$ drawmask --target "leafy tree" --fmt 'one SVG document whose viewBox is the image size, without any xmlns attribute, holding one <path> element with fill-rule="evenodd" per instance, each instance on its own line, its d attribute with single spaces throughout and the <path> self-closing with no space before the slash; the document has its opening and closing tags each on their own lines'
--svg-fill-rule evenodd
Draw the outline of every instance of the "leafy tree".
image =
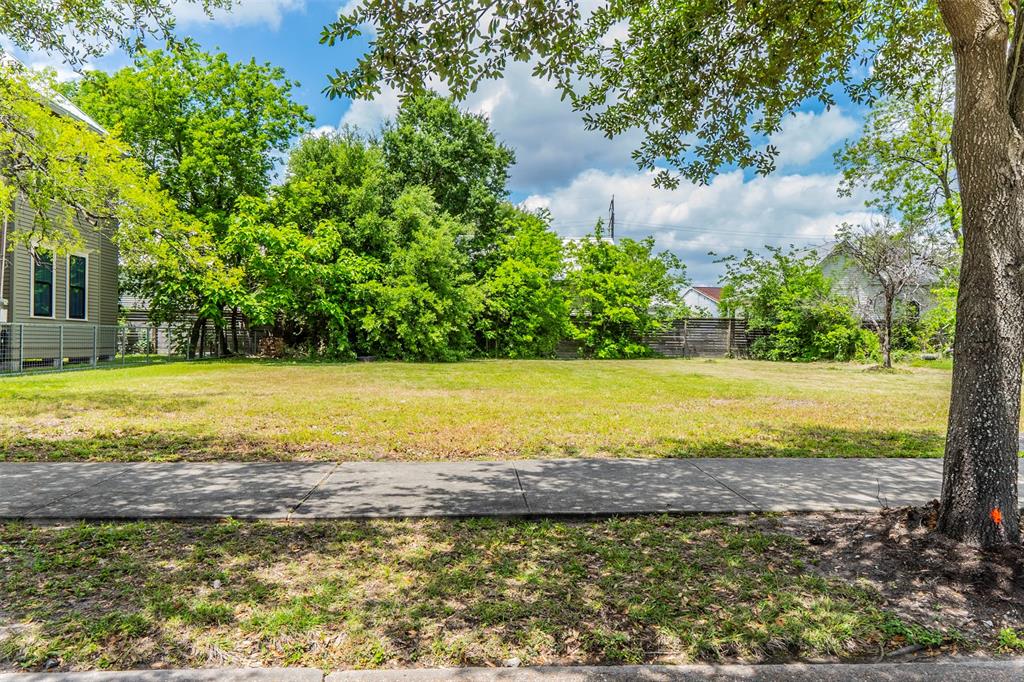
<svg viewBox="0 0 1024 682">
<path fill-rule="evenodd" d="M 952 348 L 955 335 L 959 267 L 949 267 L 942 274 L 940 281 L 931 291 L 936 304 L 922 316 L 916 339 L 921 349 L 947 352 Z"/>
<path fill-rule="evenodd" d="M 324 218 L 312 226 L 283 219 L 278 202 L 290 200 L 291 194 L 273 201 L 244 197 L 230 219 L 224 245 L 244 268 L 246 287 L 239 303 L 250 324 L 275 326 L 280 336 L 293 345 L 305 344 L 320 355 L 352 359 L 356 354 L 355 340 L 357 335 L 358 288 L 380 274 L 382 267 L 377 259 L 356 253 L 345 244 L 348 236 L 345 224 Z"/>
<path fill-rule="evenodd" d="M 564 268 L 563 251 L 560 238 L 550 230 L 542 217 L 506 207 L 503 219 L 505 235 L 497 246 L 495 259 L 497 264 L 481 282 L 482 306 L 477 328 L 483 339 L 483 351 L 486 355 L 517 358 L 551 356 L 568 331 L 569 304 L 559 278 Z"/>
<path fill-rule="evenodd" d="M 877 339 L 853 317 L 851 302 L 833 291 L 832 284 L 819 267 L 817 253 L 813 251 L 803 252 L 768 246 L 766 256 L 747 250 L 742 258 L 728 257 L 722 260 L 726 268 L 720 307 L 725 315 L 745 315 L 750 329 L 767 331 L 769 335 L 755 340 L 752 349 L 753 356 L 773 360 L 836 360 L 845 361 L 869 357 L 877 347 Z"/>
<path fill-rule="evenodd" d="M 5 161 L 0 166 L 0 213 L 10 215 L 16 199 L 32 212 L 34 219 L 30 227 L 0 234 L 0 249 L 32 241 L 44 243 L 59 252 L 66 252 L 81 242 L 80 226 L 106 233 L 118 247 L 125 267 L 144 263 L 148 268 L 176 254 L 183 244 L 189 244 L 195 227 L 190 217 L 180 212 L 154 176 L 129 154 L 125 144 L 70 116 L 55 113 L 55 107 L 67 108 L 70 104 L 55 94 L 52 73 L 32 74 L 10 61 L 0 66 L 0 153 Z M 4 254 L 0 254 L 0 282 L 4 281 Z"/>
<path fill-rule="evenodd" d="M 943 243 L 933 234 L 912 223 L 899 224 L 887 217 L 882 221 L 858 228 L 844 223 L 837 232 L 838 251 L 865 274 L 873 287 L 868 293 L 866 304 L 866 316 L 879 332 L 884 368 L 891 368 L 894 326 L 898 321 L 898 303 L 929 284 L 943 268 L 943 255 L 951 251 L 950 245 Z M 881 320 L 876 312 L 881 309 Z"/>
<path fill-rule="evenodd" d="M 334 134 L 303 137 L 290 152 L 285 183 L 272 189 L 266 199 L 244 198 L 228 223 L 222 254 L 245 271 L 238 304 L 253 323 L 270 324 L 292 346 L 305 346 L 315 353 L 341 357 L 366 354 L 405 359 L 452 360 L 477 352 L 518 357 L 550 354 L 567 327 L 567 302 L 556 276 L 562 268 L 560 239 L 548 230 L 544 218 L 522 212 L 504 201 L 494 204 L 495 243 L 488 245 L 489 265 L 481 266 L 482 252 L 466 248 L 477 228 L 438 205 L 424 185 L 403 186 L 404 172 L 393 171 L 379 141 L 349 130 Z M 475 262 L 482 275 L 469 276 Z M 472 185 L 476 179 L 450 180 Z"/>
<path fill-rule="evenodd" d="M 207 54 L 188 39 L 169 50 L 142 51 L 132 65 L 113 74 L 96 71 L 85 74 L 79 87 L 78 103 L 131 147 L 132 155 L 159 177 L 162 186 L 183 210 L 198 220 L 196 229 L 209 231 L 204 240 L 215 249 L 223 239 L 227 220 L 240 196 L 263 196 L 270 182 L 276 153 L 286 150 L 294 136 L 307 128 L 312 121 L 304 107 L 290 100 L 293 83 L 285 79 L 282 69 L 254 63 L 231 63 L 225 54 Z M 163 304 L 150 308 L 156 319 L 171 319 L 183 310 L 195 310 L 198 315 L 191 333 L 190 354 L 197 344 L 207 319 L 218 326 L 222 349 L 227 345 L 223 330 L 223 309 L 237 306 L 243 280 L 239 274 L 212 280 L 205 272 L 186 278 L 174 271 L 189 264 L 166 261 L 163 274 L 149 269 L 145 275 L 134 279 L 141 295 Z M 219 260 L 227 268 L 238 268 L 227 253 L 220 252 Z"/>
<path fill-rule="evenodd" d="M 1024 5 L 994 0 L 878 0 L 766 2 L 603 2 L 584 16 L 575 0 L 539 3 L 526 0 L 475 1 L 443 4 L 413 0 L 364 0 L 324 29 L 322 41 L 330 44 L 357 36 L 363 24 L 374 28 L 369 50 L 350 71 L 334 73 L 327 90 L 333 95 L 372 96 L 383 82 L 407 92 L 422 89 L 429 76 L 437 76 L 458 98 L 504 71 L 510 61 L 533 61 L 535 74 L 551 79 L 590 126 L 612 136 L 638 127 L 646 135 L 633 156 L 640 166 L 657 169 L 661 183 L 674 183 L 673 168 L 691 180 L 706 181 L 719 169 L 737 164 L 771 172 L 776 151 L 766 140 L 787 115 L 810 99 L 833 104 L 839 90 L 858 100 L 879 96 L 900 96 L 946 72 L 953 56 L 956 72 L 953 153 L 961 192 L 964 253 L 958 304 L 955 358 L 939 529 L 953 538 L 984 546 L 1020 540 L 1016 477 L 1024 338 L 1024 268 L 1024 255 Z"/>
<path fill-rule="evenodd" d="M 169 0 L 60 0 L 0 0 L 0 33 L 20 48 L 58 54 L 71 64 L 80 65 L 90 58 L 102 56 L 108 52 L 111 45 L 115 45 L 131 53 L 141 49 L 147 35 L 173 39 L 174 16 L 173 11 L 176 3 Z M 191 4 L 200 4 L 208 13 L 217 8 L 230 8 L 233 0 L 184 0 Z"/>
<path fill-rule="evenodd" d="M 904 223 L 926 225 L 945 223 L 957 243 L 960 238 L 961 208 L 951 141 L 953 111 L 951 74 L 943 74 L 943 78 L 933 82 L 927 81 L 907 96 L 888 97 L 875 103 L 867 117 L 860 137 L 846 144 L 834 157 L 844 174 L 839 194 L 849 196 L 855 188 L 862 186 L 871 189 L 872 197 L 867 203 L 887 214 L 898 213 Z"/>
<path fill-rule="evenodd" d="M 94 228 L 105 228 L 113 220 L 119 221 L 126 231 L 137 231 L 153 221 L 162 222 L 173 217 L 173 207 L 140 163 L 126 157 L 126 146 L 69 115 L 54 115 L 52 73 L 32 74 L 15 62 L 0 64 L 0 147 L 5 161 L 0 166 L 0 212 L 9 216 L 16 198 L 20 198 L 32 211 L 35 220 L 30 228 L 12 233 L 11 240 L 43 241 L 62 251 L 80 241 L 75 217 Z"/>
<path fill-rule="evenodd" d="M 228 215 L 239 196 L 262 196 L 268 187 L 276 161 L 275 154 L 287 150 L 295 136 L 307 129 L 313 120 L 304 107 L 292 101 L 292 89 L 299 84 L 286 80 L 282 68 L 250 62 L 232 63 L 224 53 L 208 54 L 190 39 L 168 50 L 143 51 L 131 66 L 110 74 L 98 70 L 85 73 L 79 87 L 78 103 L 99 121 L 114 130 L 131 148 L 135 156 L 160 177 L 162 183 L 183 209 L 212 223 Z"/>
<path fill-rule="evenodd" d="M 584 353 L 599 358 L 630 358 L 650 355 L 650 349 L 643 341 L 644 337 L 664 329 L 672 320 L 686 315 L 686 307 L 681 301 L 681 290 L 686 284 L 685 267 L 672 252 L 654 253 L 654 239 L 649 237 L 642 240 L 623 239 L 616 243 L 604 238 L 600 221 L 593 234 L 569 244 L 566 253 L 568 264 L 565 283 L 571 305 L 570 334 L 579 342 Z"/>
<path fill-rule="evenodd" d="M 467 228 L 439 208 L 426 187 L 414 187 L 405 191 L 394 203 L 394 217 L 400 233 L 406 236 L 403 245 L 395 251 L 382 279 L 368 282 L 359 289 L 362 302 L 360 322 L 370 353 L 389 358 L 426 361 L 450 361 L 464 358 L 472 352 L 474 344 L 471 323 L 479 308 L 479 293 L 468 267 L 468 260 L 456 245 L 459 237 Z"/>
<path fill-rule="evenodd" d="M 303 137 L 292 149 L 288 158 L 286 182 L 274 192 L 281 219 L 312 227 L 326 220 L 333 221 L 339 229 L 344 246 L 357 252 L 384 260 L 394 247 L 398 237 L 384 217 L 391 207 L 387 197 L 390 180 L 379 145 L 350 129 L 337 133 Z"/>
<path fill-rule="evenodd" d="M 397 194 L 405 187 L 420 185 L 430 188 L 440 208 L 474 227 L 465 245 L 477 262 L 500 238 L 499 209 L 507 196 L 508 169 L 514 162 L 514 153 L 496 139 L 485 117 L 461 111 L 452 101 L 432 93 L 426 93 L 404 100 L 394 121 L 385 125 L 381 138 L 381 148 Z"/>
</svg>

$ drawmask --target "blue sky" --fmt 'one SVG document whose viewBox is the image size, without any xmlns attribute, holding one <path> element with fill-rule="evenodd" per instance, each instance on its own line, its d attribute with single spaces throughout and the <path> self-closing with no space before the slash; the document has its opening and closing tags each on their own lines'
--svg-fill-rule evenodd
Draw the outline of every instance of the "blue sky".
<svg viewBox="0 0 1024 682">
<path fill-rule="evenodd" d="M 725 255 L 768 243 L 807 246 L 825 242 L 838 223 L 865 221 L 864 195 L 847 198 L 837 197 L 838 175 L 832 163 L 832 152 L 848 137 L 858 134 L 862 112 L 847 102 L 829 111 L 809 106 L 789 120 L 772 141 L 780 150 L 779 170 L 764 179 L 739 170 L 723 172 L 705 187 L 683 183 L 676 191 L 654 190 L 650 176 L 637 171 L 629 155 L 638 140 L 630 135 L 611 141 L 585 128 L 549 85 L 532 78 L 526 65 L 514 65 L 503 80 L 487 84 L 463 106 L 487 115 L 499 136 L 515 150 L 518 159 L 511 178 L 512 199 L 531 207 L 547 207 L 553 215 L 553 227 L 566 237 L 588 233 L 597 218 L 605 215 L 611 195 L 615 194 L 617 236 L 655 236 L 659 245 L 681 256 L 695 284 L 715 284 L 721 272 L 708 251 Z M 328 73 L 352 66 L 366 44 L 358 41 L 331 48 L 319 44 L 320 29 L 334 17 L 343 3 L 324 0 L 239 0 L 233 12 L 208 18 L 194 5 L 179 4 L 179 34 L 191 36 L 207 49 L 221 48 L 236 60 L 254 59 L 283 66 L 288 77 L 301 83 L 294 96 L 317 118 L 317 127 L 333 128 L 346 123 L 374 130 L 397 106 L 397 95 L 387 91 L 373 101 L 328 100 L 322 93 Z M 45 54 L 18 55 L 32 66 L 56 66 L 62 75 L 73 75 Z M 90 68 L 114 69 L 129 63 L 125 55 L 115 53 L 96 61 Z"/>
</svg>

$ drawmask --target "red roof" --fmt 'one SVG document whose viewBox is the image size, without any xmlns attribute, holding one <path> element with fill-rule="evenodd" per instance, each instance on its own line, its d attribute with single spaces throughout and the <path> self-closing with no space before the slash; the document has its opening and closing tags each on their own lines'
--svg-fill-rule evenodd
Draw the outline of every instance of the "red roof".
<svg viewBox="0 0 1024 682">
<path fill-rule="evenodd" d="M 698 286 L 694 286 L 693 289 L 703 294 L 716 302 L 720 301 L 722 291 L 722 287 Z"/>
</svg>

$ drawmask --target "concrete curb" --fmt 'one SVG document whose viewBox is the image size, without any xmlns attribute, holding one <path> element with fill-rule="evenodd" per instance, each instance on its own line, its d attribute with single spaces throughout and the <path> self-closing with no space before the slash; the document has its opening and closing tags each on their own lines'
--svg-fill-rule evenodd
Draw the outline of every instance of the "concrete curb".
<svg viewBox="0 0 1024 682">
<path fill-rule="evenodd" d="M 115 672 L 99 671 L 60 673 L 0 673 L 0 682 L 324 682 L 324 672 L 310 668 L 265 668 L 233 669 L 219 668 L 217 669 L 174 669 L 121 671 Z"/>
<path fill-rule="evenodd" d="M 961 682 L 1009 682 L 1024 679 L 1024 659 L 1009 661 L 969 661 L 946 663 L 834 664 L 742 665 L 721 665 L 581 667 L 474 668 L 438 670 L 347 671 L 329 674 L 325 682 L 436 682 L 451 680 L 462 682 L 764 682 L 836 682 L 845 681 L 868 682 Z"/>
<path fill-rule="evenodd" d="M 0 682 L 435 682 L 454 680 L 460 682 L 844 682 L 1015 682 L 1024 678 L 1024 659 L 996 660 L 971 659 L 926 663 L 738 665 L 526 667 L 522 668 L 486 668 L 408 669 L 336 672 L 325 675 L 321 671 L 307 668 L 152 670 L 113 672 L 47 673 L 18 673 L 0 674 Z"/>
</svg>

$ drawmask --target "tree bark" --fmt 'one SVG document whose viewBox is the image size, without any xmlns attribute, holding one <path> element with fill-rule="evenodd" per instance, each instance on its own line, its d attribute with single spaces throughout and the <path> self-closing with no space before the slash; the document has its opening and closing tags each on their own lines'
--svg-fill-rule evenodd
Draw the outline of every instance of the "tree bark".
<svg viewBox="0 0 1024 682">
<path fill-rule="evenodd" d="M 984 547 L 1020 540 L 1017 478 L 1022 362 L 1024 355 L 1024 289 L 1021 282 L 1024 257 L 1024 145 L 1007 100 L 1007 26 L 998 0 L 940 0 L 939 7 L 952 39 L 956 68 L 956 107 L 953 132 L 953 150 L 958 169 L 963 211 L 963 259 L 958 300 L 952 389 L 938 529 L 956 540 Z"/>
<path fill-rule="evenodd" d="M 218 324 L 216 328 L 218 343 L 218 357 L 226 357 L 233 354 L 229 349 L 226 332 L 222 324 Z"/>
<path fill-rule="evenodd" d="M 200 341 L 200 334 L 204 322 L 202 318 L 198 318 L 194 321 L 190 331 L 188 347 L 186 353 L 186 358 L 190 360 L 195 359 Z"/>
<path fill-rule="evenodd" d="M 892 369 L 891 351 L 892 347 L 893 304 L 893 300 L 887 293 L 884 304 L 884 331 L 882 341 L 883 363 L 883 367 L 887 369 Z"/>
</svg>

